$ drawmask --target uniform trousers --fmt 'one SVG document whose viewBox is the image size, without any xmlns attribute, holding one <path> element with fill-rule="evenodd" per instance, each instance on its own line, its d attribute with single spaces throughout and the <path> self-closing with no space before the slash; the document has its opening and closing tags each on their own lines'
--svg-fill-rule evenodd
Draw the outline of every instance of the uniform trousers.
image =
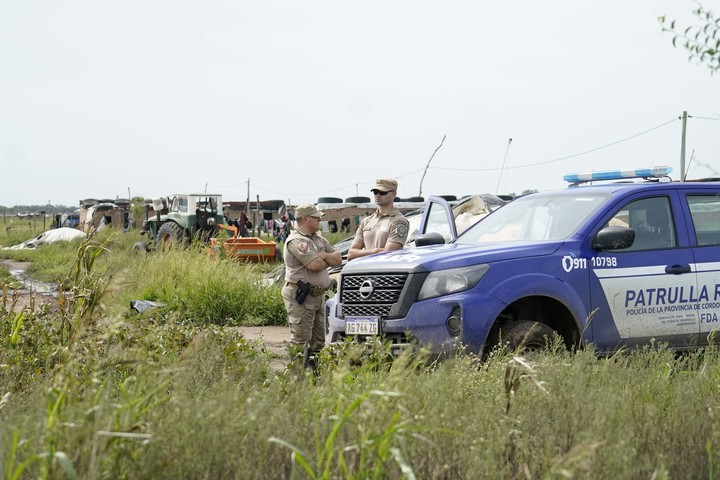
<svg viewBox="0 0 720 480">
<path fill-rule="evenodd" d="M 290 285 L 285 285 L 282 289 L 282 295 L 287 313 L 291 336 L 290 343 L 296 345 L 303 346 L 307 346 L 312 350 L 319 350 L 324 347 L 325 339 L 325 318 L 324 314 L 325 300 L 325 295 L 314 296 L 308 295 L 302 305 L 299 305 L 295 299 L 297 287 Z"/>
</svg>

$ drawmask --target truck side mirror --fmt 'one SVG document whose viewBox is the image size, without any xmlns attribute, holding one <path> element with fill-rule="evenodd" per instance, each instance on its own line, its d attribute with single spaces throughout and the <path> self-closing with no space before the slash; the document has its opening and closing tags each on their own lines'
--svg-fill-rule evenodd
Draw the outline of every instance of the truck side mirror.
<svg viewBox="0 0 720 480">
<path fill-rule="evenodd" d="M 443 236 L 439 233 L 435 232 L 431 232 L 419 235 L 415 239 L 415 245 L 418 247 L 432 245 L 440 245 L 445 244 L 445 240 Z"/>
<path fill-rule="evenodd" d="M 635 237 L 635 231 L 631 228 L 619 226 L 609 226 L 600 230 L 596 235 L 592 242 L 592 248 L 596 250 L 616 250 L 630 247 L 634 243 Z"/>
</svg>

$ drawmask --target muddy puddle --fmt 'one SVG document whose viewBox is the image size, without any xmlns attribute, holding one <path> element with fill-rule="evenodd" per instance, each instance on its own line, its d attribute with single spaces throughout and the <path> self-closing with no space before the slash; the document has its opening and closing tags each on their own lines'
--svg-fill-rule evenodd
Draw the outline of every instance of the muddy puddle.
<svg viewBox="0 0 720 480">
<path fill-rule="evenodd" d="M 1 260 L 3 267 L 7 269 L 11 276 L 16 279 L 20 287 L 13 290 L 8 294 L 18 298 L 19 296 L 21 305 L 28 305 L 33 298 L 35 304 L 39 303 L 47 303 L 57 299 L 59 294 L 57 285 L 53 283 L 43 282 L 30 278 L 27 274 L 27 270 L 30 265 L 28 262 L 21 262 L 10 260 Z"/>
</svg>

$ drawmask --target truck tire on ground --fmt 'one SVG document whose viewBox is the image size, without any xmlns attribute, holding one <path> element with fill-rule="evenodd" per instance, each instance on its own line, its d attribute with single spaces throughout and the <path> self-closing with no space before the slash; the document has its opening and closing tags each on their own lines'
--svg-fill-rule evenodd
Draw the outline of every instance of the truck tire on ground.
<svg viewBox="0 0 720 480">
<path fill-rule="evenodd" d="M 365 196 L 355 196 L 353 197 L 349 197 L 345 199 L 345 203 L 370 203 L 370 198 Z"/>
<path fill-rule="evenodd" d="M 493 327 L 488 338 L 490 348 L 492 349 L 498 346 L 502 341 L 502 346 L 512 352 L 518 352 L 523 355 L 535 353 L 547 349 L 552 342 L 556 332 L 551 328 L 545 324 L 536 321 L 519 320 L 505 322 L 500 328 Z"/>
<path fill-rule="evenodd" d="M 150 250 L 148 245 L 144 242 L 137 242 L 133 244 L 131 252 L 132 256 L 142 256 L 147 254 Z"/>
<path fill-rule="evenodd" d="M 343 201 L 341 198 L 333 197 L 319 197 L 317 203 L 343 203 Z"/>
<path fill-rule="evenodd" d="M 159 251 L 165 249 L 172 248 L 176 246 L 181 246 L 185 244 L 185 240 L 184 229 L 174 222 L 169 221 L 159 226 L 156 242 Z"/>
</svg>

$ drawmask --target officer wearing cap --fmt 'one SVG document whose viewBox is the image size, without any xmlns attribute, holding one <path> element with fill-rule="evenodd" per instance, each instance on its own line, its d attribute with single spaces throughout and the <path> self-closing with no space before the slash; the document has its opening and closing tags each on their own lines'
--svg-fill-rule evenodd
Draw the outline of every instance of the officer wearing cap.
<svg viewBox="0 0 720 480">
<path fill-rule="evenodd" d="M 409 230 L 409 222 L 399 210 L 394 207 L 394 200 L 397 194 L 397 181 L 393 179 L 381 178 L 376 183 L 371 190 L 378 208 L 374 214 L 364 219 L 359 226 L 348 253 L 348 260 L 385 251 L 400 250 L 405 244 Z"/>
<path fill-rule="evenodd" d="M 299 205 L 295 210 L 296 226 L 285 242 L 283 256 L 286 269 L 284 285 L 282 289 L 282 295 L 288 315 L 291 338 L 291 353 L 296 353 L 302 347 L 305 351 L 305 366 L 315 366 L 311 362 L 313 354 L 324 347 L 325 333 L 324 310 L 325 292 L 329 286 L 330 280 L 327 268 L 338 266 L 342 263 L 341 253 L 334 248 L 319 232 L 320 219 L 323 214 L 313 204 Z M 297 302 L 298 285 L 307 282 L 311 288 L 301 305 Z M 292 352 L 293 347 L 296 352 Z"/>
</svg>

